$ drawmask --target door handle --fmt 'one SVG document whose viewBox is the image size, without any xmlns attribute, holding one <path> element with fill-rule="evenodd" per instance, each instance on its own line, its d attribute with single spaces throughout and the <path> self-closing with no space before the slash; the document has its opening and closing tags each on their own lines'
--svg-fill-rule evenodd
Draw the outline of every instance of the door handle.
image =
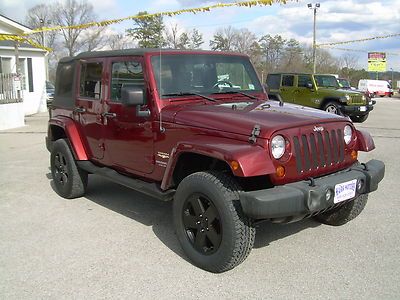
<svg viewBox="0 0 400 300">
<path fill-rule="evenodd" d="M 102 113 L 102 116 L 106 118 L 115 118 L 117 116 L 116 113 L 104 112 L 106 113 Z"/>
<path fill-rule="evenodd" d="M 87 110 L 83 107 L 75 107 L 74 110 L 74 112 L 79 113 L 85 113 L 86 111 Z"/>
</svg>

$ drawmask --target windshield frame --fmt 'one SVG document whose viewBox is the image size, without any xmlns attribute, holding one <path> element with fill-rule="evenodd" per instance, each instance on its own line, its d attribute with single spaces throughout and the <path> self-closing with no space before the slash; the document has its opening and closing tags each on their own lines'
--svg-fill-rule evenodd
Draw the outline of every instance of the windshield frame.
<svg viewBox="0 0 400 300">
<path fill-rule="evenodd" d="M 224 94 L 224 90 L 228 94 L 233 91 L 237 92 L 256 93 L 263 93 L 263 88 L 258 76 L 252 64 L 247 56 L 238 54 L 223 53 L 205 52 L 183 52 L 181 53 L 155 53 L 150 56 L 149 63 L 156 91 L 159 99 L 164 100 L 179 97 L 190 97 L 189 93 L 196 93 L 208 96 L 214 94 Z M 205 67 L 207 64 L 213 66 L 212 70 L 217 79 L 219 75 L 217 71 L 218 64 L 225 64 L 227 65 L 243 67 L 243 82 L 248 83 L 249 88 L 239 88 L 233 85 L 215 88 L 211 88 L 210 84 L 207 88 L 205 82 L 201 81 L 202 85 L 191 85 L 194 83 L 199 82 L 197 77 L 195 82 L 193 73 L 198 69 L 200 72 L 205 70 L 200 68 L 196 69 L 196 66 Z M 164 85 L 164 92 L 159 92 L 162 90 L 159 83 L 160 69 L 160 63 L 166 63 L 163 73 L 168 72 L 172 74 L 166 74 L 161 81 L 163 86 L 163 80 L 167 81 L 172 79 L 177 82 L 177 78 L 188 78 L 183 76 L 184 72 L 180 72 L 180 68 L 185 70 L 188 69 L 192 72 L 189 77 L 191 77 L 189 88 L 176 87 L 170 91 L 166 90 Z M 182 60 L 181 64 L 177 66 L 174 62 Z M 213 83 L 213 79 L 208 81 Z M 173 96 L 169 94 L 178 94 Z M 232 72 L 227 75 L 231 76 Z"/>
</svg>

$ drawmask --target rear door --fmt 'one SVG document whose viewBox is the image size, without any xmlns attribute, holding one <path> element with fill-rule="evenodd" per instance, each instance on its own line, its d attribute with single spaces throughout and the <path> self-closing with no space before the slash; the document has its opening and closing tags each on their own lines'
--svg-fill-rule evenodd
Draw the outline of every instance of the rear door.
<svg viewBox="0 0 400 300">
<path fill-rule="evenodd" d="M 90 157 L 95 159 L 102 160 L 104 153 L 104 148 L 102 134 L 102 99 L 104 96 L 104 80 L 103 76 L 104 62 L 102 59 L 87 59 L 79 62 L 78 67 L 78 82 L 79 86 L 77 90 L 74 112 L 74 117 L 79 123 L 86 139 L 86 143 L 91 153 Z"/>
<path fill-rule="evenodd" d="M 152 172 L 154 168 L 154 158 L 153 154 L 154 142 L 151 117 L 138 117 L 136 114 L 136 107 L 127 107 L 121 103 L 121 89 L 124 87 L 134 86 L 143 88 L 144 91 L 145 103 L 140 109 L 149 109 L 146 98 L 150 93 L 147 84 L 143 58 L 141 57 L 121 57 L 117 58 L 109 58 L 107 63 L 108 73 L 108 92 L 105 100 L 104 123 L 104 128 L 105 146 L 108 162 L 114 167 L 130 173 L 143 173 L 148 174 Z"/>
<path fill-rule="evenodd" d="M 295 98 L 296 88 L 294 84 L 295 76 L 290 74 L 283 74 L 282 76 L 280 90 L 279 92 L 284 102 L 296 103 Z"/>
</svg>

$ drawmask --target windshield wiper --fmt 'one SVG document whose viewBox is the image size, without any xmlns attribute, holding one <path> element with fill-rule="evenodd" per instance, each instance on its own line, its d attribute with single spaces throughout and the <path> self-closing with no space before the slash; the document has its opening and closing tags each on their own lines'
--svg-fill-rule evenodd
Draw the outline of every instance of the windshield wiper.
<svg viewBox="0 0 400 300">
<path fill-rule="evenodd" d="M 193 95 L 198 96 L 210 101 L 214 102 L 217 100 L 212 98 L 201 94 L 193 92 L 180 92 L 178 93 L 174 93 L 162 94 L 162 96 L 167 96 L 165 97 L 172 96 L 191 96 Z"/>
<path fill-rule="evenodd" d="M 239 94 L 249 97 L 249 98 L 258 100 L 258 98 L 252 95 L 239 91 L 226 91 L 222 92 L 216 92 L 212 94 Z"/>
</svg>

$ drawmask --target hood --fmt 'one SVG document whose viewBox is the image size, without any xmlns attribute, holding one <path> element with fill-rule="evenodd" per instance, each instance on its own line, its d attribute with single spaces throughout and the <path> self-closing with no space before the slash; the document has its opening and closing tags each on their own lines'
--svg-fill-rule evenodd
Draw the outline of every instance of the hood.
<svg viewBox="0 0 400 300">
<path fill-rule="evenodd" d="M 218 104 L 204 104 L 194 105 L 193 103 L 189 105 L 172 106 L 168 106 L 163 109 L 163 116 L 164 120 L 191 127 L 196 127 L 245 135 L 249 135 L 255 125 L 260 125 L 261 129 L 261 137 L 268 138 L 274 131 L 307 125 L 316 125 L 331 122 L 342 122 L 348 119 L 327 112 L 310 108 L 286 103 L 282 106 L 279 106 L 279 102 L 273 101 L 262 101 L 251 102 L 241 101 L 243 102 L 226 102 Z"/>
<path fill-rule="evenodd" d="M 331 88 L 325 87 L 318 87 L 319 92 L 320 91 L 323 91 L 332 92 L 332 90 L 333 90 L 340 93 L 352 95 L 359 95 L 360 93 L 359 91 L 353 90 L 350 87 L 349 89 L 343 88 L 335 88 L 329 87 Z"/>
</svg>

